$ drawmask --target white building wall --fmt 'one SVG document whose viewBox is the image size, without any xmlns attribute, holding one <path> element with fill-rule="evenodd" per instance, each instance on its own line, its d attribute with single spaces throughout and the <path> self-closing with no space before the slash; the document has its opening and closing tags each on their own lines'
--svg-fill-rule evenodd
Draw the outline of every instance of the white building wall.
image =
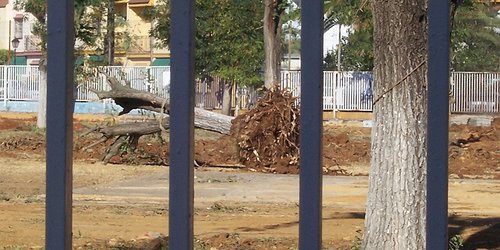
<svg viewBox="0 0 500 250">
<path fill-rule="evenodd" d="M 15 36 L 15 23 L 16 25 L 15 17 L 22 17 L 22 35 L 20 39 L 20 43 L 18 49 L 17 47 L 17 52 L 24 52 L 26 43 L 24 38 L 27 36 L 32 35 L 32 28 L 36 20 L 31 14 L 20 11 L 14 10 L 14 0 L 9 0 L 7 6 L 0 8 L 0 49 L 8 49 L 10 44 L 12 40 Z M 12 45 L 10 50 L 13 50 Z"/>
<path fill-rule="evenodd" d="M 13 31 L 12 29 L 11 34 L 9 34 L 9 21 L 12 21 L 11 27 L 13 28 L 14 16 L 15 15 L 13 11 L 13 0 L 9 0 L 7 6 L 0 8 L 0 49 L 8 49 L 9 45 L 10 42 L 9 37 L 13 36 Z"/>
</svg>

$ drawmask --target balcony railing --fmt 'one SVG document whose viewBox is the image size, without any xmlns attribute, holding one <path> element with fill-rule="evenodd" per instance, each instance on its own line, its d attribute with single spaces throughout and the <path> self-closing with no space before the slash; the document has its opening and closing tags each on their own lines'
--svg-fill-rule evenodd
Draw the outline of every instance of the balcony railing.
<svg viewBox="0 0 500 250">
<path fill-rule="evenodd" d="M 115 47 L 115 51 L 120 52 L 134 53 L 137 54 L 143 53 L 147 53 L 151 52 L 152 48 L 152 46 L 151 46 L 154 42 L 151 37 L 147 36 L 133 36 L 125 38 L 120 38 L 116 39 Z"/>
<path fill-rule="evenodd" d="M 26 52 L 30 52 L 41 51 L 41 40 L 38 36 L 34 35 L 25 35 L 24 38 L 24 47 Z"/>
</svg>

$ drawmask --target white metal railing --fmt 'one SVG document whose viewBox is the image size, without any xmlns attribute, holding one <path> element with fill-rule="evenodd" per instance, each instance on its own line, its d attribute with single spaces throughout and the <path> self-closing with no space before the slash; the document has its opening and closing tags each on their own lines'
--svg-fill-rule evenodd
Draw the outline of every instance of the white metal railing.
<svg viewBox="0 0 500 250">
<path fill-rule="evenodd" d="M 474 72 L 454 72 L 450 80 L 450 99 L 451 107 L 450 105 L 451 112 L 458 113 L 496 113 L 500 112 L 500 73 Z"/>
<path fill-rule="evenodd" d="M 168 98 L 169 94 L 170 74 L 170 67 L 160 66 L 151 66 L 147 67 L 141 66 L 129 66 L 125 67 L 119 66 L 107 66 L 100 69 L 107 74 L 128 82 L 132 88 L 145 91 L 148 91 Z M 79 84 L 77 84 L 76 95 L 76 101 L 93 101 L 98 100 L 97 95 L 91 90 L 108 90 L 109 86 L 106 82 L 106 78 L 105 74 L 99 72 L 99 70 L 94 70 L 90 77 L 81 80 Z"/>
<path fill-rule="evenodd" d="M 28 66 L 0 66 L 0 97 L 4 102 L 8 100 L 34 100 L 38 99 L 39 83 L 39 76 L 38 67 Z"/>
<path fill-rule="evenodd" d="M 349 72 L 325 71 L 323 77 L 324 88 L 323 105 L 323 110 L 341 110 L 364 111 L 371 111 L 372 105 L 372 99 L 373 81 L 371 72 Z M 281 71 L 281 87 L 290 90 L 295 96 L 300 97 L 300 71 Z"/>
<path fill-rule="evenodd" d="M 500 113 L 500 72 L 452 72 L 450 83 L 450 111 L 453 113 Z M 346 72 L 324 71 L 324 110 L 357 111 L 372 111 L 373 86 L 373 77 L 371 72 Z M 282 81 L 281 86 L 292 91 L 295 96 L 300 97 L 300 71 L 283 71 L 281 74 Z"/>
<path fill-rule="evenodd" d="M 454 113 L 500 113 L 500 72 L 493 73 L 487 72 L 452 72 L 450 83 L 450 111 Z M 351 111 L 371 111 L 373 94 L 373 77 L 371 72 L 348 72 L 324 71 L 324 89 L 323 110 Z M 36 101 L 38 97 L 39 74 L 37 66 L 0 66 L 0 100 L 4 102 L 11 100 L 29 100 Z M 102 69 L 109 74 L 129 81 L 132 88 L 148 91 L 169 98 L 170 74 L 170 67 L 160 66 L 109 66 Z M 76 100 L 81 102 L 98 100 L 97 96 L 90 89 L 105 90 L 109 89 L 104 75 L 94 72 L 91 76 L 82 80 L 76 85 L 75 94 Z M 222 98 L 220 96 L 222 91 L 219 85 L 205 81 L 198 81 L 196 102 L 196 106 L 212 109 L 220 107 Z M 300 97 L 300 71 L 281 71 L 281 87 L 290 90 L 294 96 Z M 252 105 L 257 97 L 254 90 L 240 87 L 234 91 L 233 103 L 238 102 L 238 106 L 244 108 Z M 298 97 L 297 103 L 301 102 Z"/>
</svg>

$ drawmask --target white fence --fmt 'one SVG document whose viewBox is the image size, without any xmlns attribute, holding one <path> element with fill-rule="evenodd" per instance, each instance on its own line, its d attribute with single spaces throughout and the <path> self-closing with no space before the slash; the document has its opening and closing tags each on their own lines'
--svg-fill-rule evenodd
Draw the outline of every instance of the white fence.
<svg viewBox="0 0 500 250">
<path fill-rule="evenodd" d="M 324 86 L 323 109 L 328 110 L 364 111 L 371 111 L 372 105 L 372 100 L 373 80 L 371 72 L 348 72 L 326 71 L 324 73 Z M 282 87 L 291 91 L 295 96 L 300 97 L 300 71 L 283 71 L 281 74 Z"/>
<path fill-rule="evenodd" d="M 500 73 L 496 72 L 452 72 L 450 78 L 450 111 L 454 113 L 500 113 Z M 372 111 L 373 87 L 373 77 L 371 72 L 346 72 L 324 71 L 324 110 L 357 111 Z M 282 83 L 282 87 L 291 90 L 295 96 L 300 96 L 300 71 L 285 71 L 281 73 Z"/>
<path fill-rule="evenodd" d="M 476 72 L 452 72 L 450 82 L 450 110 L 454 113 L 500 113 L 500 73 Z M 374 86 L 372 72 L 345 72 L 325 71 L 324 76 L 324 110 L 353 111 L 371 111 Z M 38 67 L 28 66 L 0 66 L 0 100 L 6 102 L 12 100 L 29 100 L 36 101 L 38 97 L 38 90 L 39 76 Z M 161 66 L 153 67 L 127 67 L 114 66 L 102 68 L 106 73 L 128 81 L 133 88 L 151 92 L 169 98 L 170 68 Z M 222 89 L 217 82 L 197 81 L 196 106 L 212 109 L 220 108 L 222 100 Z M 97 97 L 90 89 L 105 90 L 109 88 L 104 75 L 95 72 L 76 84 L 75 93 L 76 100 L 81 102 L 90 101 L 98 101 Z M 291 91 L 296 96 L 300 97 L 300 71 L 282 71 L 281 76 L 281 87 Z M 239 88 L 233 92 L 237 97 L 233 98 L 233 102 L 238 102 L 240 107 L 248 107 L 255 103 L 256 93 L 251 89 Z"/>
<path fill-rule="evenodd" d="M 109 66 L 101 68 L 104 73 L 97 71 L 84 74 L 90 76 L 82 78 L 76 85 L 76 92 L 75 97 L 77 101 L 93 101 L 98 100 L 97 95 L 91 90 L 108 90 L 109 86 L 106 82 L 106 78 L 105 74 L 113 76 L 121 80 L 127 81 L 130 86 L 135 89 L 146 91 L 168 98 L 169 94 L 170 74 L 170 67 L 159 66 L 143 67 L 131 67 Z"/>
<path fill-rule="evenodd" d="M 465 72 L 454 72 L 450 81 L 450 100 L 451 104 L 450 108 L 452 112 L 459 113 L 500 113 L 500 73 Z"/>
<path fill-rule="evenodd" d="M 39 84 L 39 76 L 38 67 L 16 66 L 0 66 L 0 99 L 5 101 L 13 99 L 18 100 L 35 100 L 38 98 Z"/>
</svg>

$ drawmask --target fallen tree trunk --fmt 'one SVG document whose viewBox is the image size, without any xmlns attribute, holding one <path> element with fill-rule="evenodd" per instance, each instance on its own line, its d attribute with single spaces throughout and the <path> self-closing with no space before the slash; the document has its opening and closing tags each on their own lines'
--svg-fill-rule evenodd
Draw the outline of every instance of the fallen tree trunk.
<svg viewBox="0 0 500 250">
<path fill-rule="evenodd" d="M 141 109 L 169 115 L 170 111 L 170 105 L 168 99 L 156 95 L 149 92 L 133 89 L 120 83 L 116 78 L 108 76 L 108 82 L 111 88 L 109 91 L 99 91 L 93 90 L 101 100 L 109 98 L 114 100 L 116 104 L 120 105 L 124 109 L 118 114 L 121 115 L 126 114 L 135 109 Z M 207 130 L 218 132 L 224 134 L 229 134 L 233 117 L 209 111 L 199 108 L 195 108 L 195 119 L 194 123 L 195 127 Z"/>
<path fill-rule="evenodd" d="M 95 142 L 81 149 L 86 150 L 99 144 L 115 138 L 114 142 L 108 147 L 101 160 L 105 163 L 108 163 L 112 156 L 119 154 L 122 146 L 127 145 L 129 150 L 135 150 L 140 137 L 144 135 L 153 134 L 169 128 L 169 121 L 170 105 L 167 99 L 148 92 L 130 88 L 128 84 L 121 84 L 117 78 L 107 75 L 107 81 L 112 90 L 106 91 L 91 90 L 101 99 L 113 99 L 115 103 L 123 108 L 119 115 L 127 114 L 134 109 L 141 109 L 156 112 L 165 116 L 156 120 L 151 120 L 143 122 L 132 122 L 103 127 L 97 127 L 83 134 L 82 136 L 92 132 L 96 132 L 101 134 L 101 138 Z M 213 112 L 198 108 L 194 109 L 194 126 L 201 129 L 217 132 L 223 134 L 229 134 L 233 117 Z"/>
</svg>

